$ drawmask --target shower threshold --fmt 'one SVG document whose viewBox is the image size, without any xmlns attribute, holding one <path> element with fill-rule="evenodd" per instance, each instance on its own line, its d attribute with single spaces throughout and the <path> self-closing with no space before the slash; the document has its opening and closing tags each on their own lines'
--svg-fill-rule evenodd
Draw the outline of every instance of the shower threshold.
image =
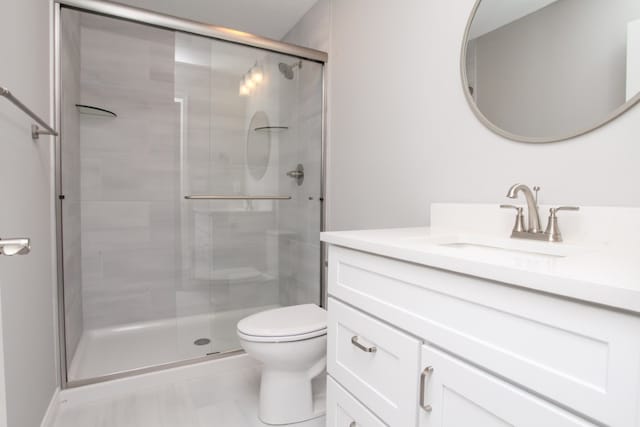
<svg viewBox="0 0 640 427">
<path fill-rule="evenodd" d="M 200 315 L 120 325 L 112 327 L 84 331 L 68 371 L 68 381 L 88 380 L 102 376 L 204 357 L 208 355 L 227 352 L 240 349 L 236 331 L 237 322 L 247 316 L 260 311 L 278 307 L 276 304 Z M 203 340 L 211 340 L 205 345 L 199 344 Z"/>
</svg>

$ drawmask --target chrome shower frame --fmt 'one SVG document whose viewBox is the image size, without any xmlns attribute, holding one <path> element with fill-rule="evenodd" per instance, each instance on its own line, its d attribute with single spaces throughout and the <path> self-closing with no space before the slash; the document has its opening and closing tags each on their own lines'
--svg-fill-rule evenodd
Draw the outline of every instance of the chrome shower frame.
<svg viewBox="0 0 640 427">
<path fill-rule="evenodd" d="M 58 340 L 61 388 L 65 389 L 153 372 L 210 361 L 244 353 L 240 350 L 136 369 L 83 380 L 69 381 L 67 369 L 66 336 L 64 293 L 63 237 L 62 216 L 62 201 L 64 197 L 62 192 L 61 141 L 64 136 L 61 131 L 61 93 L 60 53 L 61 9 L 66 8 L 175 31 L 202 36 L 212 39 L 262 49 L 266 51 L 288 55 L 322 64 L 322 77 L 321 182 L 320 187 L 321 215 L 319 232 L 325 231 L 326 217 L 327 102 L 327 66 L 328 56 L 325 52 L 290 44 L 223 27 L 203 23 L 101 0 L 51 0 L 53 11 L 53 104 L 55 126 L 60 132 L 55 141 L 55 203 L 57 278 Z M 326 246 L 320 243 L 320 303 L 325 308 L 327 299 Z"/>
</svg>

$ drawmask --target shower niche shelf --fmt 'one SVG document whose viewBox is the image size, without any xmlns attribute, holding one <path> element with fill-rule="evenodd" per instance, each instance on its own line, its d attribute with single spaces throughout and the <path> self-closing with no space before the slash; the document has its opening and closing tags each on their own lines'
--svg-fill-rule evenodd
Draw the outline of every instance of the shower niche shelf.
<svg viewBox="0 0 640 427">
<path fill-rule="evenodd" d="M 290 128 L 287 126 L 261 126 L 254 128 L 255 133 L 256 132 L 281 132 L 286 131 Z"/>
<path fill-rule="evenodd" d="M 117 114 L 109 110 L 102 108 L 94 106 L 83 104 L 75 104 L 81 114 L 88 115 L 103 117 L 108 117 L 113 118 L 117 117 Z"/>
</svg>

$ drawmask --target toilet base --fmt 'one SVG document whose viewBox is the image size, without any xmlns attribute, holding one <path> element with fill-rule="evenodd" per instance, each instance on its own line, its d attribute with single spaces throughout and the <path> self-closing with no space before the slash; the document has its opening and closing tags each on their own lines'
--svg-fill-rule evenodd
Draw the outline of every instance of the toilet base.
<svg viewBox="0 0 640 427">
<path fill-rule="evenodd" d="M 325 372 L 313 380 L 309 376 L 309 372 L 297 372 L 269 370 L 263 370 L 261 378 L 260 393 L 259 418 L 263 423 L 271 425 L 282 425 L 299 423 L 323 416 L 326 411 L 326 377 Z"/>
</svg>

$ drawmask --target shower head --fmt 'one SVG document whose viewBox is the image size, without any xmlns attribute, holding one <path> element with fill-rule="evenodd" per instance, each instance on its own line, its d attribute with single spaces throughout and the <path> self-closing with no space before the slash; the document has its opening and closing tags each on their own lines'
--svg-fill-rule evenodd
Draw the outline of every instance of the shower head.
<svg viewBox="0 0 640 427">
<path fill-rule="evenodd" d="M 293 79 L 294 75 L 293 69 L 297 67 L 302 69 L 302 61 L 299 61 L 295 63 L 290 65 L 283 62 L 279 63 L 278 67 L 280 71 L 286 79 L 291 80 Z"/>
</svg>

